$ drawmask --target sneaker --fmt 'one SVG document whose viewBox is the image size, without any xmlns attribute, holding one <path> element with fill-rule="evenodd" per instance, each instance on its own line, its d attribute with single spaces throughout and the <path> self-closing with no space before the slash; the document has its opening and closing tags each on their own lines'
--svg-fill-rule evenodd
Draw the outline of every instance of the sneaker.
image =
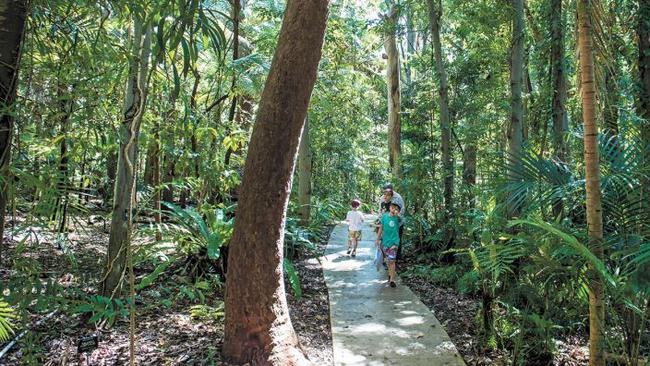
<svg viewBox="0 0 650 366">
<path fill-rule="evenodd" d="M 351 251 L 352 251 L 351 248 L 348 248 L 347 253 L 345 254 L 350 255 Z"/>
<path fill-rule="evenodd" d="M 351 257 L 354 257 L 352 258 L 356 257 L 356 251 L 354 251 L 351 253 Z"/>
<path fill-rule="evenodd" d="M 390 281 L 390 287 L 394 287 L 392 288 L 396 287 L 396 283 L 394 281 Z"/>
</svg>

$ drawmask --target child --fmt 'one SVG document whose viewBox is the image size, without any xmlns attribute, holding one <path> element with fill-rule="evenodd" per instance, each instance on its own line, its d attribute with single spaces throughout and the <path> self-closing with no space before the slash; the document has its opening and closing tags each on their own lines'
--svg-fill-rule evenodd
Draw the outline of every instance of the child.
<svg viewBox="0 0 650 366">
<path fill-rule="evenodd" d="M 396 261 L 397 251 L 400 245 L 399 232 L 400 220 L 399 213 L 401 208 L 399 204 L 395 203 L 390 203 L 390 207 L 389 212 L 382 215 L 376 242 L 377 247 L 384 250 L 385 258 L 388 263 L 389 281 L 391 287 L 396 287 L 395 278 L 396 280 Z"/>
<path fill-rule="evenodd" d="M 358 210 L 361 203 L 358 199 L 353 199 L 351 203 L 352 210 L 348 211 L 346 219 L 349 225 L 348 247 L 347 254 L 356 257 L 356 251 L 358 244 L 361 239 L 361 226 L 363 222 L 363 214 Z"/>
</svg>

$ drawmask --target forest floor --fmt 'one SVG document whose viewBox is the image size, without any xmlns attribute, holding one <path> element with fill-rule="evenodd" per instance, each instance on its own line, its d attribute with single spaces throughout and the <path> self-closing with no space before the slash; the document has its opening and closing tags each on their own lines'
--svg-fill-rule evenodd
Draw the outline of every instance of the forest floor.
<svg viewBox="0 0 650 366">
<path fill-rule="evenodd" d="M 77 218 L 77 224 L 69 234 L 65 254 L 56 243 L 56 237 L 47 230 L 35 226 L 31 228 L 29 238 L 20 237 L 6 238 L 0 265 L 0 283 L 5 296 L 24 297 L 34 311 L 28 315 L 33 328 L 0 361 L 1 365 L 128 365 L 129 351 L 129 318 L 116 316 L 112 327 L 98 327 L 89 321 L 90 313 L 83 314 L 76 310 L 81 305 L 88 304 L 99 280 L 109 236 L 101 216 Z M 136 347 L 136 363 L 140 365 L 221 365 L 220 353 L 223 340 L 223 313 L 219 310 L 223 300 L 223 286 L 216 275 L 194 283 L 183 272 L 183 262 L 179 260 L 172 263 L 154 284 L 143 289 L 136 300 L 137 314 L 135 331 Z M 319 257 L 325 248 L 329 232 L 325 231 L 317 252 L 293 262 L 302 282 L 303 292 L 301 299 L 296 299 L 291 293 L 287 294 L 292 321 L 302 345 L 309 358 L 319 365 L 332 364 L 332 345 L 329 318 L 329 302 L 321 268 L 317 261 L 308 259 Z M 11 294 L 8 289 L 30 287 L 23 284 L 50 281 L 57 283 L 57 292 L 51 297 L 32 295 Z M 99 346 L 91 352 L 83 354 L 76 352 L 80 338 L 99 334 Z M 147 260 L 135 266 L 136 285 L 156 268 Z M 55 308 L 62 309 L 38 326 L 33 326 Z M 18 218 L 14 224 L 23 225 L 25 220 Z M 23 329 L 17 328 L 16 335 Z"/>
<path fill-rule="evenodd" d="M 82 365 L 87 360 L 89 365 L 117 365 L 129 363 L 129 320 L 116 315 L 113 326 L 100 329 L 88 321 L 89 315 L 74 310 L 80 305 L 87 304 L 100 278 L 108 239 L 105 221 L 101 215 L 76 219 L 75 230 L 68 233 L 67 255 L 57 246 L 55 236 L 45 229 L 31 226 L 29 240 L 18 236 L 6 241 L 0 265 L 0 282 L 5 295 L 32 297 L 32 309 L 40 309 L 28 315 L 33 324 L 57 307 L 62 310 L 30 332 L 0 361 L 3 365 L 35 364 L 54 365 Z M 223 337 L 223 318 L 220 309 L 223 299 L 223 285 L 215 275 L 194 283 L 184 272 L 182 259 L 172 264 L 158 280 L 142 290 L 136 302 L 137 314 L 135 335 L 137 363 L 141 365 L 221 364 L 220 353 Z M 316 365 L 331 365 L 333 357 L 329 312 L 329 299 L 320 264 L 315 259 L 323 254 L 331 227 L 324 229 L 315 252 L 294 262 L 302 284 L 303 296 L 298 300 L 288 290 L 287 295 L 292 321 L 305 352 Z M 460 295 L 455 290 L 437 287 L 421 279 L 413 277 L 402 279 L 435 314 L 445 328 L 468 365 L 495 365 L 506 364 L 506 354 L 498 350 L 486 350 L 480 346 L 475 318 L 480 306 L 479 299 Z M 558 365 L 587 365 L 585 338 L 574 337 L 557 343 L 558 353 L 552 363 Z M 49 304 L 40 303 L 33 290 L 31 295 L 10 294 L 8 289 L 30 281 L 46 282 L 53 281 L 59 284 L 58 297 L 52 297 Z M 77 343 L 82 336 L 99 334 L 99 346 L 89 354 L 77 354 Z M 145 260 L 135 267 L 136 284 L 155 269 L 154 264 Z M 403 270 L 415 263 L 415 258 L 406 256 L 400 266 Z M 17 219 L 16 225 L 24 224 L 23 220 Z"/>
</svg>

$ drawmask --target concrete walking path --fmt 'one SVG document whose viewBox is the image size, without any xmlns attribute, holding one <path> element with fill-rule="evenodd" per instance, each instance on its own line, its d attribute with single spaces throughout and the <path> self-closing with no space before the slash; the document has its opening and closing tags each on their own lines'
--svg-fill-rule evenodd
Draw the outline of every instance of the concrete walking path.
<svg viewBox="0 0 650 366">
<path fill-rule="evenodd" d="M 376 234 L 370 224 L 375 217 L 368 216 L 362 228 L 362 238 L 355 258 L 346 255 L 348 230 L 345 224 L 338 224 L 331 234 L 322 264 L 325 280 L 329 293 L 334 365 L 407 365 L 411 366 L 422 365 L 432 366 L 441 365 L 464 365 L 463 361 L 444 329 L 429 309 L 420 301 L 416 295 L 398 281 L 398 287 L 392 288 L 387 285 L 387 273 L 383 268 L 378 272 L 373 264 Z"/>
</svg>

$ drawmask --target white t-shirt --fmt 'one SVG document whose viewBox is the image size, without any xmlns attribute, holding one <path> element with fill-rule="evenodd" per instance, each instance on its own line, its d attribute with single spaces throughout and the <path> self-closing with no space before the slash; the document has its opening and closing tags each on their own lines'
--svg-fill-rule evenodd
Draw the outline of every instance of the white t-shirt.
<svg viewBox="0 0 650 366">
<path fill-rule="evenodd" d="M 361 226 L 363 222 L 363 215 L 360 211 L 356 210 L 351 210 L 347 212 L 346 220 L 349 224 L 349 231 L 361 231 Z"/>
</svg>

